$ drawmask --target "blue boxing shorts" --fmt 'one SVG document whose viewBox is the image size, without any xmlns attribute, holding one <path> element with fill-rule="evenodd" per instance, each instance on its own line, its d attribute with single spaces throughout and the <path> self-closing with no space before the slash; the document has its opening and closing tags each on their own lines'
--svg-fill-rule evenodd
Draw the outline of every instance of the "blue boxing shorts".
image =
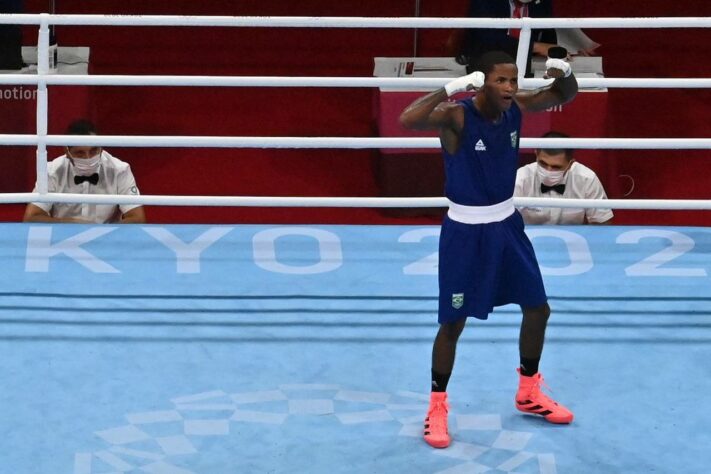
<svg viewBox="0 0 711 474">
<path fill-rule="evenodd" d="M 516 211 L 503 220 L 482 224 L 468 224 L 452 220 L 449 216 L 445 216 L 441 230 L 439 245 L 439 323 L 450 323 L 470 316 L 480 319 L 487 319 L 494 307 L 512 303 L 525 307 L 538 307 L 548 302 L 541 274 L 532 244 L 524 232 L 524 224 L 520 212 Z"/>
</svg>

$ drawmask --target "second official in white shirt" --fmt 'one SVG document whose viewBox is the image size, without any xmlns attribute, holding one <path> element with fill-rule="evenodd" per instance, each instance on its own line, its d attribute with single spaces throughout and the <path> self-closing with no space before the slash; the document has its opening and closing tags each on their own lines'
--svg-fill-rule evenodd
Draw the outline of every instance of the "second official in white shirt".
<svg viewBox="0 0 711 474">
<path fill-rule="evenodd" d="M 572 150 L 556 149 L 536 149 L 536 162 L 519 168 L 517 172 L 514 196 L 520 197 L 567 198 L 574 199 L 606 199 L 607 197 L 602 184 L 593 170 L 575 161 L 572 155 Z M 590 208 L 523 207 L 518 209 L 526 224 L 555 224 L 564 225 L 587 224 L 610 224 L 614 215 L 610 209 Z M 544 137 L 568 138 L 568 136 L 558 132 L 548 132 Z"/>
<path fill-rule="evenodd" d="M 121 161 L 99 147 L 79 146 L 66 147 L 66 153 L 48 163 L 48 191 L 52 193 L 136 195 L 140 194 L 128 163 Z M 145 213 L 142 205 L 111 205 L 76 203 L 41 203 L 37 202 L 28 204 L 24 218 L 25 222 L 123 223 L 146 223 Z M 75 135 L 96 135 L 95 128 L 89 121 L 81 120 L 71 124 L 66 134 Z"/>
</svg>

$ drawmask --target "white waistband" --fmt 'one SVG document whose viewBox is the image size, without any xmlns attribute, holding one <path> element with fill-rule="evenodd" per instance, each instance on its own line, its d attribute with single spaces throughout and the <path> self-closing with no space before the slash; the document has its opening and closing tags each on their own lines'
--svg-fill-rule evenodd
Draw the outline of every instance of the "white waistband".
<svg viewBox="0 0 711 474">
<path fill-rule="evenodd" d="M 514 213 L 515 209 L 513 203 L 513 197 L 507 200 L 491 206 L 467 206 L 454 203 L 450 201 L 448 213 L 449 218 L 455 221 L 468 224 L 481 224 L 495 222 L 499 222 L 505 219 Z"/>
</svg>

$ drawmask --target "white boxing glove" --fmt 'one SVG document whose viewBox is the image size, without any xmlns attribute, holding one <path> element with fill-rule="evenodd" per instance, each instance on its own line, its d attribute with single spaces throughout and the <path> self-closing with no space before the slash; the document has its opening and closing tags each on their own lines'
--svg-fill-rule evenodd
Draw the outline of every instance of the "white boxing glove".
<svg viewBox="0 0 711 474">
<path fill-rule="evenodd" d="M 480 88 L 484 85 L 485 79 L 485 75 L 478 70 L 467 75 L 455 79 L 446 84 L 444 87 L 448 97 L 450 97 L 457 93 L 475 90 Z"/>
<path fill-rule="evenodd" d="M 557 69 L 563 71 L 564 75 L 563 77 L 569 77 L 572 71 L 571 67 L 570 67 L 569 63 L 562 59 L 556 58 L 548 58 L 545 64 L 546 70 L 551 69 Z"/>
</svg>

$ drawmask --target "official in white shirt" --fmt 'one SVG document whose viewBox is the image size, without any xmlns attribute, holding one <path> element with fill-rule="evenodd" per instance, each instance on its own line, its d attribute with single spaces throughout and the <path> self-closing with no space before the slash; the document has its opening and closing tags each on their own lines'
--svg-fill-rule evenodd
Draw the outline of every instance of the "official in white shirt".
<svg viewBox="0 0 711 474">
<path fill-rule="evenodd" d="M 48 163 L 48 192 L 53 193 L 140 195 L 128 162 L 124 162 L 95 146 L 66 146 L 66 153 Z M 36 202 L 27 204 L 23 222 L 121 223 L 145 223 L 146 219 L 143 206 L 137 204 L 125 205 L 112 205 L 72 203 L 42 203 Z M 67 135 L 96 135 L 96 130 L 91 122 L 80 120 L 72 123 L 67 131 Z"/>
<path fill-rule="evenodd" d="M 536 151 L 536 162 L 519 168 L 517 173 L 514 196 L 519 197 L 567 198 L 574 199 L 607 199 L 603 186 L 593 170 L 574 160 L 572 149 L 541 149 Z M 518 209 L 526 224 L 557 224 L 564 225 L 587 224 L 611 224 L 613 216 L 611 209 L 589 208 L 523 207 Z M 569 138 L 565 134 L 557 132 L 547 132 L 543 138 Z"/>
</svg>

